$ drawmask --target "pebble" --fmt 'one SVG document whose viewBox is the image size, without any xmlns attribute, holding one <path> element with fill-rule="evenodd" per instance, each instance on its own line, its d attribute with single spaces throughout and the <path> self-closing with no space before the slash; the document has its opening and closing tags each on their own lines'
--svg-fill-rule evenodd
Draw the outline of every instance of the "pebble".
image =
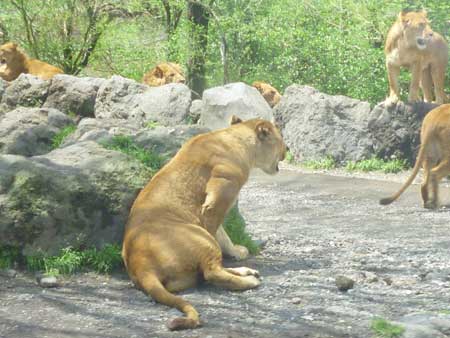
<svg viewBox="0 0 450 338">
<path fill-rule="evenodd" d="M 52 276 L 37 276 L 37 278 L 36 278 L 39 285 L 40 286 L 44 288 L 49 288 L 58 287 L 59 285 L 59 283 L 56 277 Z"/>
<path fill-rule="evenodd" d="M 355 283 L 354 280 L 345 276 L 337 276 L 335 280 L 336 285 L 339 291 L 344 291 L 342 292 L 348 291 L 348 290 L 353 288 Z"/>
</svg>

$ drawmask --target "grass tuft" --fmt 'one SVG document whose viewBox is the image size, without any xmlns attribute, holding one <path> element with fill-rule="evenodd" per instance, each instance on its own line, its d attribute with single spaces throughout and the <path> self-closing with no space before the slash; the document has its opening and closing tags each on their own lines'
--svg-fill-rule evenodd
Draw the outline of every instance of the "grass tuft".
<svg viewBox="0 0 450 338">
<path fill-rule="evenodd" d="M 407 168 L 407 162 L 404 160 L 396 159 L 388 161 L 385 161 L 381 159 L 375 158 L 370 158 L 372 159 L 362 160 L 357 162 L 351 161 L 347 163 L 346 168 L 347 171 L 361 171 L 365 172 L 372 171 L 382 171 L 385 173 L 397 173 Z"/>
<path fill-rule="evenodd" d="M 152 130 L 159 126 L 160 125 L 159 122 L 155 121 L 151 121 L 153 120 L 146 122 L 145 125 L 146 128 Z"/>
<path fill-rule="evenodd" d="M 74 125 L 69 125 L 64 128 L 56 134 L 55 135 L 52 139 L 52 149 L 55 149 L 60 147 L 60 146 L 66 138 L 76 130 L 76 126 Z"/>
<path fill-rule="evenodd" d="M 12 267 L 17 263 L 19 262 L 20 258 L 20 249 L 16 247 L 6 246 L 2 247 L 0 247 L 0 269 L 7 269 Z"/>
<path fill-rule="evenodd" d="M 372 331 L 376 334 L 375 338 L 394 338 L 401 337 L 401 336 L 405 330 L 402 326 L 393 324 L 384 319 L 380 318 L 379 318 L 372 320 L 371 327 Z"/>
<path fill-rule="evenodd" d="M 234 244 L 245 246 L 251 254 L 257 254 L 260 249 L 258 245 L 254 242 L 249 234 L 245 230 L 245 221 L 239 211 L 237 206 L 234 206 L 227 215 L 223 224 L 224 229 Z"/>
<path fill-rule="evenodd" d="M 158 154 L 154 153 L 153 151 L 149 151 L 135 144 L 131 137 L 123 135 L 118 135 L 113 137 L 111 141 L 103 144 L 105 148 L 122 152 L 138 160 L 151 170 L 152 175 L 158 171 L 163 165 L 165 161 L 163 157 Z"/>
<path fill-rule="evenodd" d="M 286 151 L 285 160 L 287 163 L 292 164 L 295 162 L 295 159 L 293 155 L 290 151 Z"/>
<path fill-rule="evenodd" d="M 307 168 L 314 169 L 327 169 L 327 170 L 336 168 L 337 164 L 335 160 L 332 156 L 327 156 L 326 158 L 319 160 L 309 160 L 305 161 L 301 164 Z"/>
</svg>

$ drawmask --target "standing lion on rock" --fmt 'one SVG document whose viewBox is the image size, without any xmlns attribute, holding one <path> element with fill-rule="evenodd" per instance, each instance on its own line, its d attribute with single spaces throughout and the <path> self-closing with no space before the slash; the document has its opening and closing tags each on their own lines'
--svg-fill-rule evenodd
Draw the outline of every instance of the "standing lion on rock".
<svg viewBox="0 0 450 338">
<path fill-rule="evenodd" d="M 446 100 L 444 89 L 445 75 L 448 62 L 448 45 L 444 38 L 430 28 L 426 11 L 412 12 L 408 12 L 402 11 L 388 33 L 385 46 L 386 64 L 390 89 L 389 96 L 386 101 L 387 106 L 395 104 L 399 101 L 399 89 L 398 78 L 402 67 L 408 68 L 412 73 L 408 99 L 409 102 L 414 102 L 419 100 L 418 89 L 422 87 L 425 102 L 433 102 L 433 87 L 434 85 L 435 102 L 442 105 Z"/>
<path fill-rule="evenodd" d="M 144 75 L 142 82 L 150 86 L 159 86 L 171 83 L 185 83 L 185 77 L 182 69 L 179 64 L 168 62 L 159 64 L 151 70 Z"/>
<path fill-rule="evenodd" d="M 28 73 L 39 77 L 45 80 L 52 78 L 55 74 L 63 74 L 63 71 L 59 68 L 39 60 L 30 58 L 18 48 L 17 44 L 10 42 L 0 46 L 0 78 L 1 78 L 7 81 L 13 81 L 22 73 Z"/>
</svg>

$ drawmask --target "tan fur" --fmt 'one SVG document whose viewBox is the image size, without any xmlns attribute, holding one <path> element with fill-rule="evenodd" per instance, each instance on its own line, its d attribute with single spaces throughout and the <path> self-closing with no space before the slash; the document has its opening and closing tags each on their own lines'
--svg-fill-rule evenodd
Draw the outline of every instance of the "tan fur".
<svg viewBox="0 0 450 338">
<path fill-rule="evenodd" d="M 29 58 L 26 54 L 19 50 L 17 44 L 10 42 L 0 46 L 0 77 L 7 81 L 13 81 L 22 73 L 28 73 L 39 77 L 45 80 L 51 79 L 54 75 L 64 73 L 61 69 L 36 59 Z"/>
<path fill-rule="evenodd" d="M 416 162 L 411 175 L 399 191 L 392 196 L 380 200 L 380 204 L 386 205 L 391 203 L 399 197 L 413 181 L 422 166 L 424 170 L 424 181 L 421 187 L 421 192 L 424 208 L 438 208 L 438 185 L 440 180 L 444 177 L 450 174 L 450 104 L 445 104 L 434 109 L 426 115 L 423 121 L 421 131 L 421 143 Z"/>
<path fill-rule="evenodd" d="M 408 99 L 411 103 L 419 100 L 418 89 L 422 87 L 425 102 L 431 102 L 433 99 L 433 87 L 434 85 L 435 102 L 442 105 L 447 99 L 444 91 L 445 79 L 445 75 L 448 62 L 448 45 L 444 38 L 430 28 L 425 10 L 418 12 L 400 12 L 396 21 L 391 28 L 388 33 L 385 46 L 386 64 L 388 74 L 389 86 L 389 96 L 386 101 L 387 105 L 397 104 L 400 96 L 399 91 L 398 78 L 402 67 L 408 68 L 412 73 Z"/>
<path fill-rule="evenodd" d="M 281 99 L 281 96 L 279 92 L 273 87 L 269 84 L 264 82 L 256 81 L 251 85 L 257 89 L 268 103 L 271 108 L 278 104 Z"/>
<path fill-rule="evenodd" d="M 170 83 L 185 83 L 185 77 L 182 69 L 180 65 L 175 63 L 167 62 L 165 63 L 161 63 L 145 74 L 142 81 L 146 84 L 150 86 L 159 86 L 164 85 Z"/>
<path fill-rule="evenodd" d="M 241 188 L 247 181 L 251 168 L 256 167 L 270 174 L 275 174 L 278 170 L 278 162 L 284 159 L 286 147 L 277 128 L 267 120 L 255 119 L 243 122 L 233 117 L 233 125 L 227 128 L 196 136 L 186 143 L 171 161 L 159 171 L 139 194 L 132 207 L 125 231 L 122 254 L 130 278 L 156 301 L 178 309 L 187 316 L 176 318 L 167 325 L 172 330 L 194 328 L 200 325 L 198 314 L 191 304 L 171 293 L 194 287 L 200 279 L 231 290 L 244 290 L 256 287 L 260 284 L 256 271 L 247 268 L 227 269 L 222 267 L 222 254 L 218 243 L 214 237 L 226 214 L 233 205 Z"/>
</svg>

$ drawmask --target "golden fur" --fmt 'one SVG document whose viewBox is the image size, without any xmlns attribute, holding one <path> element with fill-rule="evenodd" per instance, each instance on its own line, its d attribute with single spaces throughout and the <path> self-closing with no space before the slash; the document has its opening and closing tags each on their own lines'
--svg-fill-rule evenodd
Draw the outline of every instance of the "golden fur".
<svg viewBox="0 0 450 338">
<path fill-rule="evenodd" d="M 26 54 L 19 50 L 17 44 L 10 42 L 0 46 L 0 77 L 7 81 L 13 81 L 22 73 L 28 73 L 39 77 L 45 80 L 52 78 L 55 74 L 63 74 L 63 71 L 59 68 L 39 60 L 30 58 Z"/>
<path fill-rule="evenodd" d="M 446 96 L 444 91 L 445 75 L 448 62 L 448 45 L 444 38 L 430 28 L 428 19 L 425 11 L 415 12 L 404 12 L 402 11 L 388 33 L 385 46 L 386 64 L 388 75 L 390 95 L 387 99 L 387 105 L 396 104 L 400 98 L 398 80 L 400 72 L 400 68 L 405 67 L 411 71 L 411 81 L 409 91 L 408 101 L 414 102 L 419 100 L 418 89 L 422 87 L 425 102 L 431 102 L 433 99 L 433 87 L 434 85 L 435 102 L 442 105 L 446 100 Z"/>
<path fill-rule="evenodd" d="M 399 197 L 413 181 L 422 166 L 424 170 L 424 181 L 421 187 L 421 192 L 424 208 L 434 208 L 438 207 L 438 185 L 440 180 L 444 177 L 450 174 L 450 104 L 445 104 L 434 109 L 426 115 L 423 121 L 421 131 L 421 143 L 416 162 L 411 175 L 399 191 L 392 196 L 380 200 L 380 204 L 386 205 L 391 203 Z"/>
<path fill-rule="evenodd" d="M 185 83 L 185 77 L 182 69 L 180 65 L 175 63 L 167 62 L 165 63 L 161 63 L 145 74 L 142 81 L 146 84 L 150 86 L 159 86 L 164 85 L 170 83 Z"/>
<path fill-rule="evenodd" d="M 178 309 L 186 315 L 170 321 L 168 327 L 172 330 L 194 328 L 200 325 L 198 313 L 191 304 L 171 293 L 195 286 L 199 280 L 205 280 L 219 286 L 232 290 L 244 290 L 257 287 L 260 283 L 257 271 L 247 268 L 223 268 L 222 263 L 222 254 L 218 243 L 214 237 L 226 214 L 233 205 L 241 188 L 247 180 L 251 168 L 256 167 L 270 174 L 275 174 L 278 170 L 278 162 L 284 158 L 286 148 L 279 132 L 274 125 L 265 120 L 255 119 L 243 122 L 234 117 L 233 125 L 227 128 L 196 136 L 186 143 L 171 161 L 159 171 L 139 194 L 132 207 L 126 227 L 124 237 L 122 255 L 129 275 L 136 285 L 142 289 L 156 301 Z"/>
<path fill-rule="evenodd" d="M 268 103 L 271 108 L 278 104 L 281 99 L 281 96 L 279 92 L 274 87 L 267 83 L 258 81 L 256 81 L 251 85 L 257 89 Z"/>
</svg>

